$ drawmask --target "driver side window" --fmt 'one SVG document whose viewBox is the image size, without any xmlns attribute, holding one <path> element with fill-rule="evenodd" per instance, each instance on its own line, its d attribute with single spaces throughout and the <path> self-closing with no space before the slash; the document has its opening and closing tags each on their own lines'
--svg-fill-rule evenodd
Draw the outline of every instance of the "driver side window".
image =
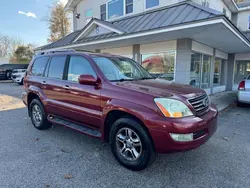
<svg viewBox="0 0 250 188">
<path fill-rule="evenodd" d="M 95 77 L 96 78 L 97 76 L 89 61 L 85 58 L 80 56 L 71 56 L 70 59 L 68 73 L 67 80 L 75 82 L 78 82 L 78 79 L 80 75 L 91 75 Z"/>
</svg>

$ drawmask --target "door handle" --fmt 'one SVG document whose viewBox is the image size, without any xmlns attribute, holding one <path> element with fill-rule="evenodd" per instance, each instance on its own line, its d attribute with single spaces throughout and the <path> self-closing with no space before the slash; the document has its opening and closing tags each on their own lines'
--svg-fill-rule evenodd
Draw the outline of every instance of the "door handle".
<svg viewBox="0 0 250 188">
<path fill-rule="evenodd" d="M 41 81 L 42 85 L 46 85 L 46 81 L 42 81 L 42 83 Z"/>
<path fill-rule="evenodd" d="M 69 85 L 65 85 L 63 88 L 67 90 L 71 89 L 70 88 L 70 86 Z"/>
</svg>

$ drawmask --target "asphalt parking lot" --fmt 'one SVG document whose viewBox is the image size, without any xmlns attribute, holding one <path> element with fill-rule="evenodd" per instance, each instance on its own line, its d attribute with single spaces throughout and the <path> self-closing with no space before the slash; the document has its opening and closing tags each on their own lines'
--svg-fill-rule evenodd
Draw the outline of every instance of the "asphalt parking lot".
<svg viewBox="0 0 250 188">
<path fill-rule="evenodd" d="M 57 126 L 45 131 L 36 130 L 31 123 L 27 114 L 27 109 L 23 106 L 14 104 L 19 102 L 22 87 L 17 84 L 9 83 L 0 83 L 0 161 L 0 188 L 29 187 L 43 188 L 54 187 L 59 188 L 70 187 L 74 188 L 85 187 L 155 187 L 166 187 L 170 188 L 185 187 L 226 187 L 224 188 L 235 187 L 243 188 L 250 186 L 250 108 L 241 108 L 233 107 L 221 113 L 219 120 L 219 125 L 217 133 L 204 145 L 197 149 L 182 153 L 177 153 L 162 155 L 158 155 L 156 161 L 146 170 L 139 172 L 133 172 L 126 169 L 119 165 L 113 157 L 108 144 L 102 143 L 101 141 L 85 136 L 63 127 Z M 5 102 L 6 96 L 10 102 Z"/>
</svg>

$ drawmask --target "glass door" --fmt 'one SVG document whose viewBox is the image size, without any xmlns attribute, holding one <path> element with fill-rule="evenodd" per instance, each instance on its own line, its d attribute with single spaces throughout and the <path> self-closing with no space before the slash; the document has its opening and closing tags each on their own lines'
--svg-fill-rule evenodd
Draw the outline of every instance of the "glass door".
<svg viewBox="0 0 250 188">
<path fill-rule="evenodd" d="M 207 55 L 203 55 L 202 73 L 202 79 L 201 77 L 202 82 L 201 84 L 201 88 L 205 89 L 210 87 L 210 75 L 211 61 L 211 57 Z"/>
<path fill-rule="evenodd" d="M 196 53 L 192 53 L 191 57 L 191 61 L 190 78 L 190 85 L 194 86 L 195 87 L 200 87 L 201 70 L 202 60 L 202 54 Z"/>
</svg>

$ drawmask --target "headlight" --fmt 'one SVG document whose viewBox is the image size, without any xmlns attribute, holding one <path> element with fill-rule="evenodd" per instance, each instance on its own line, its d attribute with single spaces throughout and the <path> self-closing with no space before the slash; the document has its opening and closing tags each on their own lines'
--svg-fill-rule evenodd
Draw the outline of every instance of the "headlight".
<svg viewBox="0 0 250 188">
<path fill-rule="evenodd" d="M 154 100 L 156 104 L 160 110 L 164 115 L 165 117 L 178 118 L 192 116 L 194 115 L 188 107 L 182 102 L 178 100 L 165 98 L 155 98 Z"/>
</svg>

